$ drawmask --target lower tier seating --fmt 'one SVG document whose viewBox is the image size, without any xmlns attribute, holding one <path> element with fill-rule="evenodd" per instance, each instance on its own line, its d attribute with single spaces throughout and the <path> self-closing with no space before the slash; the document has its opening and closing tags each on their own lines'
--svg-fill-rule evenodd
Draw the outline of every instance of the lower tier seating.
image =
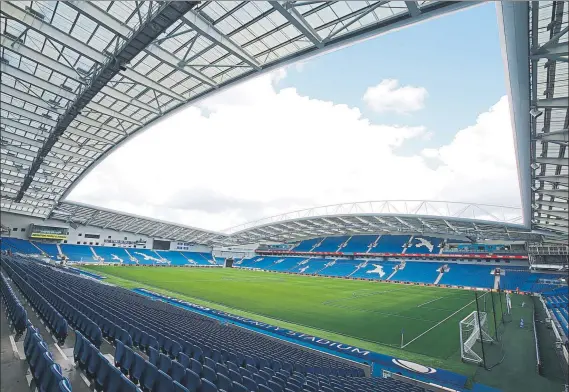
<svg viewBox="0 0 569 392">
<path fill-rule="evenodd" d="M 68 379 L 63 376 L 61 366 L 54 361 L 53 354 L 49 351 L 48 346 L 44 341 L 39 332 L 27 319 L 26 311 L 19 301 L 6 277 L 2 273 L 1 278 L 2 289 L 1 289 L 3 302 L 5 303 L 8 318 L 16 333 L 16 340 L 25 330 L 24 347 L 25 358 L 29 366 L 30 372 L 36 387 L 39 391 L 54 392 L 66 392 L 72 390 Z"/>
<path fill-rule="evenodd" d="M 47 301 L 73 303 L 74 311 L 86 315 L 95 323 L 102 326 L 102 333 L 116 346 L 115 363 L 109 362 L 99 351 L 97 345 L 82 331 L 76 333 L 74 357 L 80 367 L 94 383 L 95 389 L 101 391 L 135 391 L 139 388 L 147 392 L 290 392 L 310 391 L 317 392 L 341 392 L 364 391 L 374 392 L 403 391 L 421 392 L 425 390 L 392 379 L 366 378 L 361 368 L 326 354 L 300 348 L 236 326 L 222 324 L 217 321 L 160 301 L 155 301 L 128 290 L 103 284 L 60 271 L 56 268 L 17 257 L 5 257 L 2 264 L 11 276 L 21 275 L 55 294 L 58 289 L 56 297 L 46 296 Z M 111 336 L 108 326 L 112 323 L 128 332 L 127 336 Z"/>
</svg>

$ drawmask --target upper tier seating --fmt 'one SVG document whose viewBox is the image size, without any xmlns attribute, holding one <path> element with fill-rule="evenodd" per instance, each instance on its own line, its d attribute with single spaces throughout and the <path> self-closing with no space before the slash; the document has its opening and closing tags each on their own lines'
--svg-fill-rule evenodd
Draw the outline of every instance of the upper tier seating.
<svg viewBox="0 0 569 392">
<path fill-rule="evenodd" d="M 1 246 L 1 250 L 5 251 L 9 250 L 13 253 L 36 254 L 41 254 L 40 250 L 31 244 L 30 241 L 16 238 L 2 237 Z"/>
<path fill-rule="evenodd" d="M 70 261 L 79 262 L 95 262 L 97 261 L 94 256 L 93 252 L 91 250 L 90 246 L 85 245 L 81 245 L 61 244 L 60 247 L 63 254 L 68 257 Z"/>
<path fill-rule="evenodd" d="M 420 235 L 422 236 L 414 236 L 410 244 L 406 249 L 406 253 L 411 254 L 438 254 L 440 251 L 440 246 L 443 240 L 439 238 L 430 237 Z"/>
<path fill-rule="evenodd" d="M 323 239 L 319 238 L 313 238 L 315 239 L 310 239 L 301 241 L 297 246 L 292 249 L 292 251 L 299 252 L 307 252 L 309 251 Z"/>
<path fill-rule="evenodd" d="M 312 250 L 315 252 L 335 252 L 339 251 L 340 246 L 346 242 L 350 238 L 346 236 L 339 236 L 337 237 L 327 237 L 320 243 L 321 244 Z"/>
<path fill-rule="evenodd" d="M 376 245 L 370 251 L 370 253 L 403 253 L 404 245 L 409 241 L 410 236 L 406 235 L 382 235 L 379 239 Z"/>
<path fill-rule="evenodd" d="M 93 248 L 97 255 L 102 258 L 104 262 L 112 263 L 127 264 L 131 264 L 133 265 L 137 263 L 131 260 L 131 258 L 124 248 L 119 247 L 115 247 L 95 246 Z"/>
<path fill-rule="evenodd" d="M 350 238 L 350 239 L 346 246 L 339 251 L 346 253 L 364 253 L 368 251 L 369 246 L 375 242 L 378 237 L 377 235 L 358 235 Z"/>
</svg>

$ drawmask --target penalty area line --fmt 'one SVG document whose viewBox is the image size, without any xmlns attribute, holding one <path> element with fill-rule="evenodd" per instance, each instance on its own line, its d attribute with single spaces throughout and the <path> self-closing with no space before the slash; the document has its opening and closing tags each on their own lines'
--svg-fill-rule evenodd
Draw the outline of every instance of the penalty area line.
<svg viewBox="0 0 569 392">
<path fill-rule="evenodd" d="M 434 299 L 419 305 L 416 307 L 421 307 L 430 303 L 434 302 L 443 298 L 444 297 L 438 297 Z"/>
<path fill-rule="evenodd" d="M 452 317 L 476 301 L 477 300 L 473 300 L 467 304 L 450 315 L 433 326 L 410 341 L 405 344 L 405 345 L 401 346 L 401 348 L 404 348 L 432 330 L 434 329 Z"/>
</svg>

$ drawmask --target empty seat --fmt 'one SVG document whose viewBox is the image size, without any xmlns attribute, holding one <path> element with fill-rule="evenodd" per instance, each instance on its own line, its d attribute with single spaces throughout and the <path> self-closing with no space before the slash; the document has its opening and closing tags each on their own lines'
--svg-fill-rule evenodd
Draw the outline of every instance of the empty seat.
<svg viewBox="0 0 569 392">
<path fill-rule="evenodd" d="M 173 392 L 174 388 L 173 381 L 170 376 L 161 370 L 159 370 L 157 376 L 156 381 L 153 388 L 153 392 Z"/>
</svg>

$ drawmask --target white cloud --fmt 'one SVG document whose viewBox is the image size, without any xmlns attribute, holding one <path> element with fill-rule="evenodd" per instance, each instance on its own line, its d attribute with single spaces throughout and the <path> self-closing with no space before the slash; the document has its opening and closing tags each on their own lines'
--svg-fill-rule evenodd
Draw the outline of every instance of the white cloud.
<svg viewBox="0 0 569 392">
<path fill-rule="evenodd" d="M 218 230 L 263 217 L 321 205 L 353 201 L 392 199 L 430 199 L 486 202 L 489 198 L 510 201 L 518 196 L 513 189 L 517 184 L 507 106 L 502 99 L 490 112 L 481 115 L 475 125 L 459 132 L 453 142 L 434 151 L 426 150 L 419 156 L 403 157 L 394 154 L 395 148 L 412 139 L 419 142 L 430 135 L 425 128 L 373 124 L 356 108 L 299 95 L 295 89 L 276 90 L 275 83 L 284 76 L 282 70 L 228 90 L 159 123 L 112 154 L 87 176 L 72 193 L 69 199 L 199 227 Z M 434 170 L 425 162 L 427 156 L 443 162 Z"/>
<path fill-rule="evenodd" d="M 427 90 L 423 87 L 405 86 L 400 86 L 398 80 L 392 79 L 386 79 L 381 81 L 378 85 L 368 88 L 363 96 L 363 100 L 369 108 L 376 112 L 394 112 L 400 114 L 404 114 L 422 109 L 428 94 Z"/>
</svg>

